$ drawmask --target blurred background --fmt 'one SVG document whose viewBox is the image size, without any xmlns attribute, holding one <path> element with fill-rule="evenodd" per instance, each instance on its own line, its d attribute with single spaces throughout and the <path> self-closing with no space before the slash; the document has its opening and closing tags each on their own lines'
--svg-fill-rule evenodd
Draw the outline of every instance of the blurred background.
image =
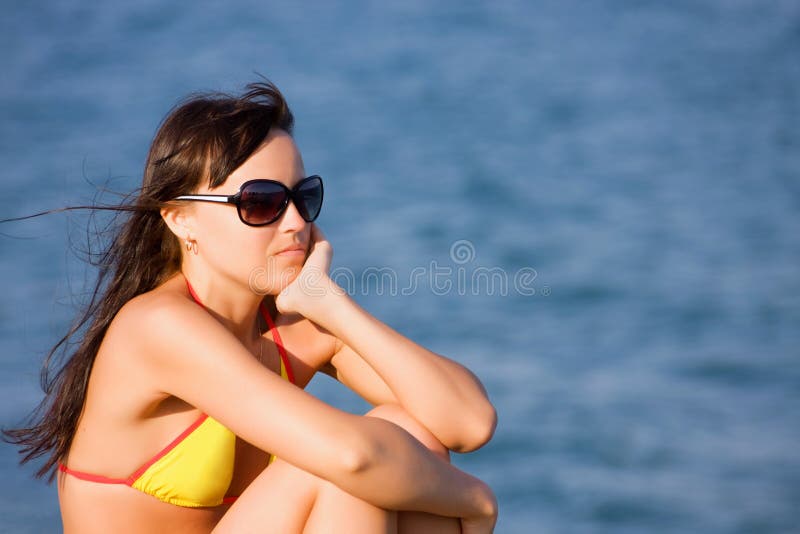
<svg viewBox="0 0 800 534">
<path fill-rule="evenodd" d="M 421 344 L 466 364 L 482 378 L 500 414 L 495 440 L 478 452 L 455 457 L 456 464 L 491 483 L 501 503 L 498 533 L 647 532 L 759 533 L 800 532 L 800 239 L 800 4 L 793 0 L 426 2 L 100 2 L 4 2 L 0 24 L 0 219 L 95 200 L 100 186 L 123 192 L 137 188 L 148 145 L 162 117 L 182 97 L 195 90 L 239 90 L 260 72 L 281 87 L 297 118 L 296 136 L 308 171 L 326 179 L 326 203 L 319 221 L 335 248 L 335 272 L 354 279 L 351 294 L 373 314 Z M 65 330 L 95 275 L 74 253 L 105 220 L 72 212 L 0 226 L 0 425 L 17 425 L 41 398 L 37 375 L 44 354 Z M 33 479 L 34 466 L 18 467 L 15 448 L 0 443 L 0 532 L 35 533 L 60 529 L 55 486 Z M 364 411 L 366 404 L 324 377 L 312 381 L 309 391 L 349 411 Z"/>
</svg>

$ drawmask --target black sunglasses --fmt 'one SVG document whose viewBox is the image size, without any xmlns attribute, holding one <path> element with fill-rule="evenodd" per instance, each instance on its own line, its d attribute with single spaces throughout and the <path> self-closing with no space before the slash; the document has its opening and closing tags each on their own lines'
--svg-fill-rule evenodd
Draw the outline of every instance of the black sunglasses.
<svg viewBox="0 0 800 534">
<path fill-rule="evenodd" d="M 307 222 L 313 222 L 319 214 L 323 198 L 323 185 L 321 177 L 317 175 L 313 175 L 302 180 L 291 189 L 282 183 L 277 181 L 264 179 L 256 179 L 248 181 L 242 184 L 239 191 L 233 195 L 182 195 L 172 200 L 189 200 L 236 204 L 240 220 L 245 224 L 251 226 L 265 226 L 275 221 L 282 215 L 291 199 L 303 219 Z"/>
</svg>

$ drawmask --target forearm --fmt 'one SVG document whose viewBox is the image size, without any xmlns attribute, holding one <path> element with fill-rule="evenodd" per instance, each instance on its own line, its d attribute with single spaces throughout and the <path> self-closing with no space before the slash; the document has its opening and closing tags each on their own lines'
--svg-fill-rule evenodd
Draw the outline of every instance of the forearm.
<svg viewBox="0 0 800 534">
<path fill-rule="evenodd" d="M 472 373 L 461 365 L 428 350 L 400 334 L 368 313 L 346 294 L 339 293 L 328 302 L 329 312 L 324 314 L 325 327 L 359 354 L 387 384 L 400 404 L 424 425 L 448 448 L 458 451 L 473 450 L 487 441 L 494 430 L 495 412 L 482 385 Z"/>
<path fill-rule="evenodd" d="M 496 506 L 495 498 L 487 485 L 478 479 L 460 470 L 438 457 L 400 427 L 377 418 L 361 417 L 353 434 L 363 440 L 357 449 L 362 452 L 358 461 L 333 482 L 349 493 L 375 505 L 386 509 L 422 511 L 439 515 L 455 517 L 473 517 L 489 515 Z"/>
</svg>

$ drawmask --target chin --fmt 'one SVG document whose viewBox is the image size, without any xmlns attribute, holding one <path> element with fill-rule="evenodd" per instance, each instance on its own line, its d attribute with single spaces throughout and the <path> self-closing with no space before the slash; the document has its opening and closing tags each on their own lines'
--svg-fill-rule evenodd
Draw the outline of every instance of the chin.
<svg viewBox="0 0 800 534">
<path fill-rule="evenodd" d="M 289 268 L 283 271 L 280 278 L 279 285 L 281 290 L 292 283 L 298 276 L 301 270 L 302 265 L 300 262 L 297 266 Z"/>
<path fill-rule="evenodd" d="M 248 281 L 250 287 L 253 292 L 263 295 L 277 295 L 294 281 L 302 270 L 302 262 L 291 262 L 293 264 L 277 266 L 273 265 L 272 268 L 260 267 L 253 269 L 250 274 Z"/>
</svg>

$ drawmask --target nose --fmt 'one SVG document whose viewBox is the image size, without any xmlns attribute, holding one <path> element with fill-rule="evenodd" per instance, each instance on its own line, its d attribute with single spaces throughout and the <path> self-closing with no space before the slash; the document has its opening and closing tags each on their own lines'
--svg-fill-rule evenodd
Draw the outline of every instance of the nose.
<svg viewBox="0 0 800 534">
<path fill-rule="evenodd" d="M 284 212 L 279 220 L 279 229 L 285 232 L 289 232 L 302 230 L 307 223 L 302 217 L 296 207 L 293 200 L 290 199 L 288 204 Z"/>
</svg>

